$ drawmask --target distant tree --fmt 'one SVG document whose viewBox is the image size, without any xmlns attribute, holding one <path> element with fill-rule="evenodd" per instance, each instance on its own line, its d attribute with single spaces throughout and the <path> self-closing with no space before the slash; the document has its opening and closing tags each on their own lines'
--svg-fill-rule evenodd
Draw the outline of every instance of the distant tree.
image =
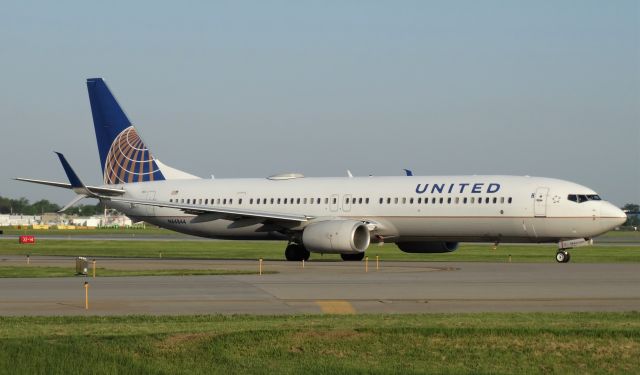
<svg viewBox="0 0 640 375">
<path fill-rule="evenodd" d="M 2 197 L 0 197 L 0 214 L 9 214 L 11 211 L 11 203 L 10 199 Z"/>
<path fill-rule="evenodd" d="M 631 213 L 635 213 L 637 214 L 629 214 L 627 220 L 624 224 L 624 226 L 640 226 L 640 218 L 639 218 L 637 213 L 640 211 L 640 205 L 636 204 L 628 203 L 621 208 L 625 211 Z"/>
<path fill-rule="evenodd" d="M 33 210 L 36 215 L 48 212 L 56 212 L 60 210 L 61 208 L 60 206 L 47 200 L 43 199 L 32 204 L 32 206 Z"/>
<path fill-rule="evenodd" d="M 102 214 L 104 209 L 104 205 L 100 203 L 93 205 L 79 205 L 68 209 L 65 213 L 70 215 L 87 216 L 92 216 Z"/>
</svg>

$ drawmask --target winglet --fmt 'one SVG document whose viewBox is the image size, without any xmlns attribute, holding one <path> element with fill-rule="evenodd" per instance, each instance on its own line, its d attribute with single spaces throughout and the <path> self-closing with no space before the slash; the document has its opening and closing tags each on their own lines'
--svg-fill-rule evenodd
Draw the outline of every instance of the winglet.
<svg viewBox="0 0 640 375">
<path fill-rule="evenodd" d="M 80 188 L 86 188 L 77 175 L 66 159 L 62 153 L 55 152 L 59 158 L 61 163 L 70 182 L 73 189 Z"/>
</svg>

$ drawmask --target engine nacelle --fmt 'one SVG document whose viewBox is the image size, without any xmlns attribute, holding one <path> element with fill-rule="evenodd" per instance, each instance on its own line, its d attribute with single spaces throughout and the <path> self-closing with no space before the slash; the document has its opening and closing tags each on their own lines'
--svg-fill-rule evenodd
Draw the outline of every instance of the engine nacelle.
<svg viewBox="0 0 640 375">
<path fill-rule="evenodd" d="M 443 253 L 455 251 L 458 247 L 458 242 L 399 242 L 395 244 L 404 252 L 409 253 Z"/>
<path fill-rule="evenodd" d="M 369 230 L 366 224 L 360 221 L 350 220 L 328 220 L 310 224 L 304 228 L 302 235 L 302 241 L 305 248 L 312 252 L 350 254 L 362 253 L 367 249 L 370 243 L 370 235 Z"/>
</svg>

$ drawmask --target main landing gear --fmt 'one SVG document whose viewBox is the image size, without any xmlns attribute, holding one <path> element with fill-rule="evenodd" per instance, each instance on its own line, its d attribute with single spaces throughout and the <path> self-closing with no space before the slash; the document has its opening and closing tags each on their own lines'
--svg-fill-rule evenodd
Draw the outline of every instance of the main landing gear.
<svg viewBox="0 0 640 375">
<path fill-rule="evenodd" d="M 562 249 L 558 251 L 556 255 L 556 261 L 559 263 L 567 263 L 569 262 L 571 257 L 569 252 L 566 250 Z"/>
<path fill-rule="evenodd" d="M 285 251 L 285 256 L 288 261 L 300 261 L 304 260 L 306 261 L 310 258 L 310 253 L 303 245 L 294 243 L 289 243 Z"/>
</svg>

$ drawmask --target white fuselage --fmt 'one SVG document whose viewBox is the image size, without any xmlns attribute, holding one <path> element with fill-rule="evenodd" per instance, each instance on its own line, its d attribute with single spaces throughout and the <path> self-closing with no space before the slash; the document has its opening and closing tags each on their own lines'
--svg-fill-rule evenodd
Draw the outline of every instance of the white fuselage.
<svg viewBox="0 0 640 375">
<path fill-rule="evenodd" d="M 296 214 L 311 217 L 310 221 L 291 225 L 283 231 L 282 226 L 271 225 L 268 220 L 245 219 L 233 221 L 214 216 L 204 217 L 187 214 L 178 209 L 138 205 L 112 201 L 105 202 L 108 206 L 115 208 L 136 220 L 141 220 L 176 231 L 210 238 L 265 239 L 286 239 L 289 233 L 299 232 L 311 221 L 350 218 L 373 223 L 372 238 L 387 242 L 440 240 L 449 241 L 550 242 L 576 238 L 589 238 L 608 231 L 624 222 L 626 218 L 618 208 L 603 200 L 588 200 L 580 203 L 568 199 L 569 195 L 596 196 L 595 192 L 589 188 L 563 180 L 546 178 L 511 176 L 404 176 L 398 177 L 314 178 L 268 179 L 211 179 L 169 180 L 108 186 L 126 188 L 125 198 L 239 209 L 263 212 Z"/>
</svg>

